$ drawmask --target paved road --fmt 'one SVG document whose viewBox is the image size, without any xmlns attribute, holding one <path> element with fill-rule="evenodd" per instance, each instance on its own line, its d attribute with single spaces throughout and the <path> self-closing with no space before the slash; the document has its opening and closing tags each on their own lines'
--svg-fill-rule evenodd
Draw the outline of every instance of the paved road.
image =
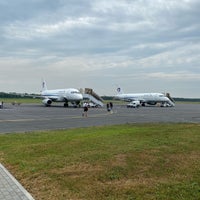
<svg viewBox="0 0 200 200">
<path fill-rule="evenodd" d="M 133 123 L 156 123 L 177 122 L 190 123 L 188 122 L 196 123 L 200 123 L 200 104 L 178 104 L 174 107 L 169 108 L 153 107 L 141 107 L 137 109 L 132 108 L 128 108 L 124 105 L 114 105 L 113 114 L 108 113 L 105 108 L 93 108 L 89 109 L 87 118 L 82 117 L 82 108 L 65 108 L 60 105 L 49 107 L 45 107 L 39 104 L 26 104 L 18 106 L 14 106 L 7 104 L 9 105 L 5 105 L 4 109 L 0 109 L 0 133 L 27 132 L 37 130 L 44 130 L 61 129 L 82 127 L 97 126 L 118 124 Z"/>
</svg>

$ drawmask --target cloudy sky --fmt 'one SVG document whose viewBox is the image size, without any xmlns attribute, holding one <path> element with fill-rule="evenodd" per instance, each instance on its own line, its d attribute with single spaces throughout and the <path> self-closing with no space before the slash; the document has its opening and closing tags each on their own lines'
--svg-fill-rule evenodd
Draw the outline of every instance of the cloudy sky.
<svg viewBox="0 0 200 200">
<path fill-rule="evenodd" d="M 19 92 L 36 93 L 40 91 L 42 77 L 46 80 L 49 89 L 74 87 L 79 88 L 92 87 L 99 95 L 114 95 L 116 91 L 116 86 L 120 85 L 124 92 L 170 92 L 173 97 L 191 97 L 200 98 L 200 0 L 194 0 L 73 0 L 0 0 L 0 91 L 7 92 Z"/>
</svg>

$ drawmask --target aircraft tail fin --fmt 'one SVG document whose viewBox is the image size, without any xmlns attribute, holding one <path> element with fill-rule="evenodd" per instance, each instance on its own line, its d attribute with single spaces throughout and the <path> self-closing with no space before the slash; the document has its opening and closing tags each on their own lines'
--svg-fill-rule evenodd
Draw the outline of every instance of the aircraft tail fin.
<svg viewBox="0 0 200 200">
<path fill-rule="evenodd" d="M 121 87 L 118 86 L 117 89 L 117 94 L 123 94 L 123 89 L 122 91 Z"/>
<path fill-rule="evenodd" d="M 43 78 L 42 83 L 42 91 L 48 90 L 47 89 L 47 87 L 46 82 Z"/>
</svg>

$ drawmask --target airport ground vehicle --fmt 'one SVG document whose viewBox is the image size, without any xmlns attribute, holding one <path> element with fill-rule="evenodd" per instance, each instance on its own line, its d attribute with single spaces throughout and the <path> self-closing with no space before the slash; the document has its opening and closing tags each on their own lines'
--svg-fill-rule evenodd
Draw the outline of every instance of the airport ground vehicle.
<svg viewBox="0 0 200 200">
<path fill-rule="evenodd" d="M 89 108 L 96 108 L 101 107 L 99 105 L 92 102 L 83 102 L 82 106 L 85 107 L 83 106 L 87 106 Z"/>
<path fill-rule="evenodd" d="M 98 106 L 98 105 L 92 102 L 89 102 L 88 105 L 88 107 L 93 108 L 97 108 Z"/>
<path fill-rule="evenodd" d="M 140 105 L 140 101 L 133 101 L 127 104 L 127 108 L 138 108 Z"/>
</svg>

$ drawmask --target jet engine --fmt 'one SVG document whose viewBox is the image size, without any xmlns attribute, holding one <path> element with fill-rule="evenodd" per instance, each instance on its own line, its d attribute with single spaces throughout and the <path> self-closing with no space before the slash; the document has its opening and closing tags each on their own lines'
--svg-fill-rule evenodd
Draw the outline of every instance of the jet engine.
<svg viewBox="0 0 200 200">
<path fill-rule="evenodd" d="M 52 102 L 52 100 L 47 98 L 48 99 L 45 99 L 41 102 L 46 106 L 50 106 Z"/>
<path fill-rule="evenodd" d="M 149 101 L 148 103 L 147 101 L 147 104 L 152 105 L 156 105 L 157 103 L 158 102 L 153 102 Z"/>
</svg>

